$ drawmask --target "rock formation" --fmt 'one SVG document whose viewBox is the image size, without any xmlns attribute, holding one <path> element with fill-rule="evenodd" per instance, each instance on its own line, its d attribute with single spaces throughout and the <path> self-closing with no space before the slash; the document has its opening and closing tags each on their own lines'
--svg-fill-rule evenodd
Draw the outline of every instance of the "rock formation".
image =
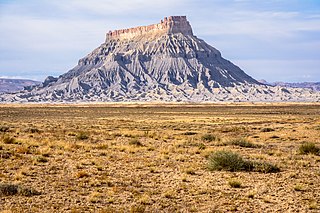
<svg viewBox="0 0 320 213">
<path fill-rule="evenodd" d="M 3 93 L 10 93 L 19 91 L 34 85 L 40 84 L 41 82 L 31 80 L 27 79 L 14 79 L 0 78 L 0 94 Z"/>
<path fill-rule="evenodd" d="M 108 40 L 129 39 L 133 39 L 134 37 L 143 36 L 149 36 L 163 34 L 170 34 L 181 33 L 185 35 L 193 35 L 192 29 L 190 23 L 187 21 L 186 16 L 169 16 L 171 17 L 166 17 L 157 24 L 153 24 L 148 26 L 135 27 L 133 28 L 110 31 L 106 34 L 106 42 L 108 42 Z"/>
<path fill-rule="evenodd" d="M 105 42 L 85 57 L 79 60 L 78 65 L 66 73 L 57 78 L 49 77 L 40 85 L 16 94 L 0 96 L 0 101 L 39 102 L 58 102 L 117 101 L 190 101 L 195 102 L 208 101 L 212 102 L 223 101 L 320 101 L 319 93 L 306 89 L 274 87 L 260 83 L 248 75 L 237 66 L 222 57 L 219 51 L 194 35 L 190 24 L 185 16 L 171 16 L 162 20 L 157 24 L 133 28 L 111 31 L 107 33 Z"/>
</svg>

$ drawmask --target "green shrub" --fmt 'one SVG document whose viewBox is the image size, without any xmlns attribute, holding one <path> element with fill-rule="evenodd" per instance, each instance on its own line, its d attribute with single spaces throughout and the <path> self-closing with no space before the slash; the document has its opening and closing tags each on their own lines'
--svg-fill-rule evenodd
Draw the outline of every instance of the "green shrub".
<svg viewBox="0 0 320 213">
<path fill-rule="evenodd" d="M 198 146 L 199 150 L 203 150 L 207 148 L 206 147 L 203 143 L 202 143 L 198 144 Z"/>
<path fill-rule="evenodd" d="M 234 172 L 239 171 L 252 171 L 266 173 L 270 173 L 279 172 L 280 168 L 275 165 L 272 164 L 267 162 L 261 162 L 251 161 L 243 159 L 240 155 L 231 151 L 221 150 L 223 151 L 216 151 L 212 153 L 209 156 L 208 161 L 208 169 L 211 170 L 221 170 Z"/>
<path fill-rule="evenodd" d="M 229 142 L 229 144 L 238 146 L 248 148 L 254 148 L 259 147 L 259 145 L 252 143 L 248 141 L 244 138 L 236 138 L 238 139 L 234 139 Z"/>
<path fill-rule="evenodd" d="M 212 153 L 209 157 L 209 162 L 208 166 L 209 170 L 219 170 L 232 171 L 232 172 L 244 170 L 246 169 L 246 162 L 239 154 L 228 151 L 223 150 L 221 151 L 217 151 Z"/>
<path fill-rule="evenodd" d="M 232 188 L 241 188 L 241 182 L 237 180 L 229 180 L 228 183 Z"/>
<path fill-rule="evenodd" d="M 20 185 L 10 184 L 4 184 L 0 183 L 0 196 L 8 196 L 17 195 L 28 196 L 39 195 L 40 193 L 33 189 L 28 187 L 24 187 Z"/>
<path fill-rule="evenodd" d="M 15 144 L 16 142 L 15 138 L 14 138 L 6 135 L 2 137 L 2 139 L 3 143 L 8 144 Z"/>
<path fill-rule="evenodd" d="M 253 162 L 253 171 L 264 173 L 275 173 L 280 172 L 280 168 L 273 164 L 266 162 Z"/>
<path fill-rule="evenodd" d="M 306 143 L 304 143 L 300 145 L 299 149 L 299 153 L 302 154 L 309 154 L 309 153 L 311 154 L 320 155 L 320 148 L 315 145 L 314 143 L 308 142 Z"/>
<path fill-rule="evenodd" d="M 89 138 L 88 134 L 84 132 L 79 132 L 76 137 L 77 139 L 81 140 L 85 140 Z"/>
<path fill-rule="evenodd" d="M 130 145 L 139 146 L 143 146 L 143 144 L 136 138 L 134 138 L 130 140 L 129 143 Z"/>
<path fill-rule="evenodd" d="M 37 162 L 41 163 L 45 163 L 49 161 L 48 158 L 47 158 L 43 156 L 38 156 L 36 159 Z"/>
</svg>

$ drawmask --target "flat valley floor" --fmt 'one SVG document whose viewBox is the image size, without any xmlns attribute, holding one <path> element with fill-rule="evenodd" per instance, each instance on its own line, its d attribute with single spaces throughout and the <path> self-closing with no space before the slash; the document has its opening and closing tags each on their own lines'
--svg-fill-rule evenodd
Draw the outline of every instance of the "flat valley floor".
<svg viewBox="0 0 320 213">
<path fill-rule="evenodd" d="M 320 147 L 320 104 L 266 104 L 206 104 L 200 105 L 186 104 L 140 104 L 36 105 L 28 104 L 14 105 L 6 104 L 0 105 L 0 212 L 230 212 L 320 212 L 320 153 L 303 153 L 301 146 L 309 142 Z M 245 171 L 210 170 L 208 165 L 212 153 L 221 150 L 236 153 L 244 159 L 259 162 L 266 162 L 280 168 L 280 172 Z"/>
</svg>

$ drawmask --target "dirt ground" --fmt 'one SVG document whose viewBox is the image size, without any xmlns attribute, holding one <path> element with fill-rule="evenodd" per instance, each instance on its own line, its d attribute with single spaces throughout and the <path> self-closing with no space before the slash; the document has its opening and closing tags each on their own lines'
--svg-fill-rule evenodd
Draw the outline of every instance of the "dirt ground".
<svg viewBox="0 0 320 213">
<path fill-rule="evenodd" d="M 201 105 L 189 104 L 146 104 L 30 105 L 0 105 L 0 185 L 11 184 L 39 192 L 27 196 L 20 192 L 8 194 L 0 190 L 0 212 L 232 212 L 320 212 L 320 156 L 316 154 L 302 154 L 298 147 L 307 142 L 320 146 L 320 104 L 268 104 L 205 104 Z M 271 163 L 280 168 L 280 172 L 270 173 L 251 171 L 212 171 L 208 169 L 208 157 L 216 150 L 229 150 L 240 155 L 245 159 Z M 240 139 L 256 146 L 248 147 L 230 143 Z M 239 186 L 234 186 L 231 182 L 236 182 Z"/>
</svg>

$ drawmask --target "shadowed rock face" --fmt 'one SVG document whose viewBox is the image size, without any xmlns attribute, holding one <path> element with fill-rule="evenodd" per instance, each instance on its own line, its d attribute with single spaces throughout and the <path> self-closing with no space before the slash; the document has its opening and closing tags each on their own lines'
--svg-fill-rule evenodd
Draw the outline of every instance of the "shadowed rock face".
<svg viewBox="0 0 320 213">
<path fill-rule="evenodd" d="M 280 88 L 267 86 L 260 83 L 248 75 L 238 67 L 222 57 L 219 51 L 202 40 L 193 35 L 192 28 L 185 16 L 174 16 L 162 19 L 159 24 L 120 30 L 110 31 L 106 36 L 106 42 L 85 57 L 79 60 L 78 65 L 58 78 L 49 77 L 43 84 L 28 91 L 12 96 L 3 96 L 1 101 L 268 101 L 319 100 L 319 94 L 315 94 L 311 91 L 291 91 Z"/>
</svg>

